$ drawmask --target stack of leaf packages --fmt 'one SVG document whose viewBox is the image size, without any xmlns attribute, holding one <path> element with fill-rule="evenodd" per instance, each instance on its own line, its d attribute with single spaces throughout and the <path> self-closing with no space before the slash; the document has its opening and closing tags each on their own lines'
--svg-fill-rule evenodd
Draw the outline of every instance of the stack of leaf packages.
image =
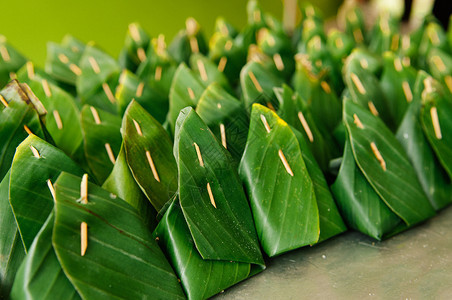
<svg viewBox="0 0 452 300">
<path fill-rule="evenodd" d="M 91 42 L 86 44 L 69 35 L 60 43 L 50 43 L 44 69 L 37 67 L 0 37 L 0 134 L 2 138 L 0 164 L 0 298 L 22 299 L 111 298 L 206 299 L 264 270 L 266 259 L 298 248 L 322 242 L 352 228 L 379 240 L 421 223 L 452 202 L 452 122 L 452 29 L 447 33 L 430 17 L 410 35 L 399 35 L 399 21 L 390 15 L 382 14 L 372 29 L 366 28 L 361 11 L 355 7 L 346 12 L 344 32 L 335 29 L 326 34 L 321 13 L 309 5 L 302 10 L 302 21 L 290 37 L 279 20 L 263 12 L 256 1 L 248 1 L 248 24 L 240 31 L 221 18 L 217 19 L 213 36 L 207 41 L 198 22 L 191 17 L 167 48 L 164 35 L 152 38 L 136 22 L 130 25 L 118 61 Z"/>
</svg>

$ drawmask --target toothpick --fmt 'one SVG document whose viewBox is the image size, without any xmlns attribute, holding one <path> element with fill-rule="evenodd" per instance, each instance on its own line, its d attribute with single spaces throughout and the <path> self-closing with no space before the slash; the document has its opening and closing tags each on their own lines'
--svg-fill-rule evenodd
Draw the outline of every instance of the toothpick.
<svg viewBox="0 0 452 300">
<path fill-rule="evenodd" d="M 398 34 L 394 34 L 391 41 L 391 45 L 390 49 L 395 52 L 395 50 L 396 52 L 399 46 L 399 42 L 400 36 Z"/>
<path fill-rule="evenodd" d="M 438 116 L 437 109 L 437 108 L 433 106 L 430 110 L 430 114 L 432 119 L 432 124 L 434 129 L 435 135 L 438 140 L 441 139 L 442 139 L 442 134 Z"/>
<path fill-rule="evenodd" d="M 410 103 L 412 101 L 413 97 L 409 83 L 407 81 L 403 81 L 402 84 L 403 91 L 405 95 L 405 97 L 408 103 Z"/>
<path fill-rule="evenodd" d="M 257 79 L 252 71 L 249 71 L 248 74 L 257 91 L 261 93 L 263 92 L 263 90 Z"/>
<path fill-rule="evenodd" d="M 69 59 L 65 54 L 61 53 L 58 55 L 58 59 L 64 64 L 67 64 L 69 61 Z"/>
<path fill-rule="evenodd" d="M 314 141 L 314 138 L 311 130 L 308 123 L 307 122 L 302 112 L 300 110 L 298 113 L 298 117 L 303 128 L 308 138 L 311 143 Z"/>
<path fill-rule="evenodd" d="M 153 159 L 152 159 L 150 151 L 146 151 L 145 154 L 152 171 L 154 178 L 157 182 L 160 182 L 160 179 L 154 163 Z"/>
<path fill-rule="evenodd" d="M 109 101 L 113 104 L 115 104 L 116 103 L 116 99 L 113 94 L 108 84 L 104 82 L 102 85 L 102 87 Z"/>
<path fill-rule="evenodd" d="M 448 76 L 445 76 L 444 80 L 450 92 L 452 93 L 452 76 L 450 75 L 446 75 Z"/>
<path fill-rule="evenodd" d="M 194 37 L 190 37 L 189 41 L 191 49 L 193 53 L 197 53 L 199 52 L 199 48 L 197 39 Z"/>
<path fill-rule="evenodd" d="M 56 198 L 55 194 L 55 190 L 52 183 L 50 179 L 48 179 L 47 182 L 48 187 L 51 193 L 53 199 L 55 200 Z"/>
<path fill-rule="evenodd" d="M 144 49 L 140 47 L 140 48 L 137 49 L 137 56 L 141 62 L 145 61 L 147 57 L 146 58 L 146 53 Z"/>
<path fill-rule="evenodd" d="M 368 67 L 368 61 L 366 59 L 362 58 L 361 60 L 360 58 L 360 64 L 363 69 L 367 69 Z"/>
<path fill-rule="evenodd" d="M 52 95 L 52 94 L 48 81 L 46 79 L 42 79 L 42 81 L 41 81 L 44 92 L 46 96 L 47 97 L 51 97 Z"/>
<path fill-rule="evenodd" d="M 197 62 L 198 69 L 200 73 L 201 79 L 206 82 L 208 81 L 208 78 L 204 63 L 203 63 L 201 59 L 198 59 Z"/>
<path fill-rule="evenodd" d="M 9 107 L 9 105 L 5 98 L 0 94 L 0 101 L 5 107 Z"/>
<path fill-rule="evenodd" d="M 195 95 L 193 91 L 189 86 L 187 89 L 189 96 L 192 100 L 195 100 Z"/>
<path fill-rule="evenodd" d="M 29 146 L 32 152 L 34 157 L 40 159 L 38 158 L 42 158 L 41 157 L 38 151 L 34 146 L 31 145 Z"/>
<path fill-rule="evenodd" d="M 216 208 L 217 208 L 216 205 L 214 197 L 209 183 L 207 183 L 207 189 L 211 204 Z"/>
<path fill-rule="evenodd" d="M 61 130 L 63 129 L 63 124 L 60 116 L 58 111 L 54 109 L 53 114 L 55 121 L 56 124 L 58 129 Z"/>
<path fill-rule="evenodd" d="M 290 166 L 285 157 L 281 149 L 279 149 L 278 153 L 281 160 L 288 174 L 293 177 L 294 175 L 291 168 L 290 167 Z"/>
<path fill-rule="evenodd" d="M 273 59 L 276 67 L 279 71 L 283 71 L 285 66 L 284 65 L 283 61 L 279 53 L 275 53 L 273 56 Z"/>
<path fill-rule="evenodd" d="M 90 56 L 88 59 L 91 66 L 93 70 L 96 74 L 99 74 L 101 71 L 99 66 L 97 62 L 94 57 Z"/>
<path fill-rule="evenodd" d="M 101 121 L 98 113 L 95 107 L 91 106 L 90 105 L 90 109 L 94 119 L 95 123 L 99 125 L 100 123 L 101 125 Z"/>
<path fill-rule="evenodd" d="M 321 84 L 322 89 L 328 94 L 332 93 L 331 92 L 331 89 L 329 85 L 326 81 L 322 81 Z"/>
<path fill-rule="evenodd" d="M 35 76 L 34 67 L 33 63 L 30 61 L 29 60 L 26 64 L 26 66 L 28 78 L 33 79 L 34 79 Z"/>
<path fill-rule="evenodd" d="M 342 49 L 344 46 L 344 44 L 341 38 L 339 37 L 335 39 L 335 44 L 337 48 Z"/>
<path fill-rule="evenodd" d="M 379 113 L 374 104 L 372 101 L 368 101 L 368 105 L 369 109 L 374 116 L 378 116 L 379 114 Z"/>
<path fill-rule="evenodd" d="M 357 43 L 361 43 L 364 39 L 363 35 L 360 29 L 358 28 L 356 28 L 353 32 L 353 34 L 354 38 Z"/>
<path fill-rule="evenodd" d="M 403 70 L 403 66 L 401 61 L 400 58 L 395 58 L 394 61 L 394 67 L 397 72 L 401 72 Z"/>
<path fill-rule="evenodd" d="M 269 132 L 270 134 L 271 129 L 264 115 L 262 114 L 261 113 L 260 117 L 263 124 L 268 134 Z"/>
<path fill-rule="evenodd" d="M 137 87 L 136 93 L 136 97 L 141 97 L 143 93 L 144 87 L 144 82 L 140 82 Z"/>
<path fill-rule="evenodd" d="M 155 74 L 154 77 L 156 81 L 160 81 L 161 79 L 162 72 L 162 68 L 161 66 L 157 66 L 155 70 Z"/>
<path fill-rule="evenodd" d="M 85 173 L 82 177 L 80 188 L 81 202 L 83 204 L 87 204 L 88 202 L 88 174 Z"/>
<path fill-rule="evenodd" d="M 82 70 L 76 65 L 72 63 L 69 66 L 69 68 L 75 75 L 80 76 L 82 74 Z"/>
<path fill-rule="evenodd" d="M 116 159 L 114 155 L 111 147 L 109 143 L 106 143 L 105 146 L 105 148 L 107 152 L 109 158 L 113 165 L 114 163 L 115 165 Z"/>
<path fill-rule="evenodd" d="M 224 124 L 220 124 L 220 131 L 222 144 L 227 150 L 227 146 L 226 135 L 225 128 Z"/>
<path fill-rule="evenodd" d="M 136 25 L 136 24 L 133 23 L 129 25 L 129 31 L 132 38 L 137 43 L 141 41 L 141 39 L 139 31 Z"/>
<path fill-rule="evenodd" d="M 218 70 L 221 72 L 223 72 L 225 68 L 227 62 L 227 58 L 224 56 L 222 57 L 221 58 L 218 65 Z"/>
<path fill-rule="evenodd" d="M 33 134 L 32 132 L 27 125 L 25 125 L 23 126 L 25 131 L 30 135 Z"/>
<path fill-rule="evenodd" d="M 194 143 L 194 145 L 198 158 L 199 163 L 201 167 L 204 167 L 204 164 L 200 149 L 198 145 L 196 144 L 198 143 Z"/>
<path fill-rule="evenodd" d="M 443 73 L 443 71 L 444 73 L 447 69 L 444 63 L 440 57 L 436 55 L 431 58 L 433 63 L 434 63 L 438 70 Z"/>
<path fill-rule="evenodd" d="M 386 172 L 386 163 L 378 149 L 375 143 L 373 142 L 371 142 L 371 148 L 375 156 L 379 162 L 384 172 L 385 170 Z"/>
<path fill-rule="evenodd" d="M 88 227 L 86 222 L 82 222 L 81 225 L 81 256 L 84 256 L 86 252 L 88 244 Z"/>
<path fill-rule="evenodd" d="M 366 91 L 362 83 L 356 74 L 352 73 L 351 72 L 350 76 L 354 84 L 358 90 L 362 95 L 365 95 L 366 93 Z"/>
<path fill-rule="evenodd" d="M 133 119 L 133 122 L 135 126 L 137 133 L 141 136 L 143 136 L 143 134 L 140 126 L 138 122 Z"/>
<path fill-rule="evenodd" d="M 364 129 L 364 127 L 362 123 L 356 114 L 353 114 L 354 122 L 358 128 L 363 129 Z"/>
<path fill-rule="evenodd" d="M 1 47 L 0 45 L 0 54 L 2 57 L 2 58 L 5 62 L 9 62 L 10 60 L 10 56 L 6 47 L 2 45 Z"/>
</svg>

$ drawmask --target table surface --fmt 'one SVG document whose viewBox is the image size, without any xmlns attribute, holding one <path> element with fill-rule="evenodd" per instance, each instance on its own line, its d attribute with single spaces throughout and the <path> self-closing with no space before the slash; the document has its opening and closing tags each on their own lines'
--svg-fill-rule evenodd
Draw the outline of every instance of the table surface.
<svg viewBox="0 0 452 300">
<path fill-rule="evenodd" d="M 218 299 L 381 299 L 452 299 L 452 207 L 448 207 L 427 222 L 384 241 L 378 242 L 357 232 L 348 232 L 313 247 L 302 248 L 269 260 L 265 271 L 247 280 L 232 287 L 216 297 Z"/>
</svg>

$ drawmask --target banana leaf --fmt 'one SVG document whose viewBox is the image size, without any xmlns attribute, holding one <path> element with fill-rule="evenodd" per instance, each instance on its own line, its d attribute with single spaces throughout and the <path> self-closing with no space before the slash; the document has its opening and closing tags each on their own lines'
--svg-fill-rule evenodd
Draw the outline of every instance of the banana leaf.
<svg viewBox="0 0 452 300">
<path fill-rule="evenodd" d="M 80 146 L 83 140 L 82 132 L 79 115 L 79 110 L 76 105 L 76 100 L 68 93 L 59 87 L 38 76 L 34 76 L 34 79 L 28 80 L 28 84 L 47 110 L 46 121 L 45 125 L 56 146 L 65 152 L 68 156 L 73 157 Z"/>
<path fill-rule="evenodd" d="M 5 102 L 6 103 L 0 102 L 0 139 L 3 141 L 0 145 L 0 179 L 4 179 L 3 178 L 10 168 L 17 146 L 28 136 L 28 130 L 38 136 L 44 138 L 45 135 L 41 124 L 39 112 L 35 109 L 28 96 L 17 81 L 13 81 L 0 91 L 0 95 Z"/>
<path fill-rule="evenodd" d="M 180 110 L 188 106 L 195 107 L 206 87 L 190 69 L 189 69 L 185 63 L 181 63 L 174 75 L 169 95 L 169 110 L 167 119 L 171 128 L 171 132 L 174 133 L 176 121 L 179 115 Z"/>
<path fill-rule="evenodd" d="M 354 41 L 357 45 L 361 44 L 365 44 L 368 38 L 367 34 L 366 25 L 364 19 L 363 13 L 360 7 L 357 5 L 350 9 L 347 13 L 345 17 L 345 33 L 350 37 L 354 39 Z"/>
<path fill-rule="evenodd" d="M 127 69 L 131 71 L 131 72 L 135 72 L 142 61 L 146 59 L 147 48 L 148 48 L 150 42 L 150 38 L 146 31 L 137 23 L 129 24 L 125 39 L 124 46 L 120 53 L 119 58 L 119 64 L 122 69 Z"/>
<path fill-rule="evenodd" d="M 115 97 L 118 101 L 118 111 L 120 116 L 122 116 L 132 99 L 136 100 L 142 107 L 162 124 L 164 123 L 168 112 L 168 96 L 161 93 L 161 91 L 157 90 L 148 84 L 142 81 L 134 74 L 127 70 L 124 70 L 119 79 L 119 84 L 116 91 Z"/>
<path fill-rule="evenodd" d="M 218 70 L 218 66 L 214 64 L 211 60 L 200 54 L 193 54 L 190 58 L 190 66 L 194 73 L 196 73 L 201 80 L 205 86 L 207 86 L 214 82 L 218 84 L 225 89 L 230 92 L 232 92 L 232 89 L 226 77 L 222 72 Z"/>
<path fill-rule="evenodd" d="M 108 192 L 91 183 L 87 187 L 87 204 L 80 203 L 81 191 L 81 179 L 64 172 L 55 183 L 55 218 L 52 239 L 52 244 L 59 262 L 66 276 L 82 298 L 95 299 L 116 297 L 129 299 L 147 297 L 158 299 L 180 299 L 184 297 L 181 287 L 171 267 L 136 210 L 123 200 L 113 196 Z M 86 252 L 81 256 L 81 222 L 87 224 L 87 245 Z"/>
<path fill-rule="evenodd" d="M 123 143 L 115 164 L 111 173 L 102 185 L 102 188 L 114 194 L 128 203 L 137 210 L 137 213 L 142 217 L 143 221 L 148 227 L 150 229 L 154 229 L 156 225 L 156 212 L 152 207 L 148 200 L 141 190 L 139 186 L 136 182 L 127 164 L 125 152 Z"/>
<path fill-rule="evenodd" d="M 0 299 L 7 299 L 11 289 L 17 271 L 26 254 L 21 240 L 16 221 L 9 202 L 9 191 L 10 173 L 8 172 L 0 183 L 0 237 L 1 235 L 0 244 Z"/>
<path fill-rule="evenodd" d="M 425 29 L 423 31 L 422 37 L 418 44 L 416 44 L 418 48 L 418 64 L 419 68 L 424 69 L 428 69 L 427 59 L 429 56 L 431 50 L 435 49 L 439 49 L 447 53 L 450 53 L 449 45 L 446 33 L 440 24 L 434 20 L 425 25 Z"/>
<path fill-rule="evenodd" d="M 272 111 L 256 103 L 252 108 L 250 126 L 247 144 L 239 169 L 239 174 L 246 188 L 249 198 L 258 235 L 263 249 L 268 256 L 275 256 L 300 247 L 314 244 L 318 242 L 320 232 L 324 231 L 322 238 L 327 238 L 345 230 L 345 226 L 339 216 L 323 175 L 308 149 L 303 137 L 300 133 L 296 135 L 287 123 L 281 119 Z M 333 218 L 329 220 L 323 219 L 324 228 L 320 228 L 319 209 L 317 202 L 322 202 L 322 209 L 329 205 L 333 213 Z M 302 154 L 305 150 L 309 163 L 309 168 L 318 183 L 314 185 Z M 301 149 L 299 139 L 303 142 L 303 149 Z M 322 198 L 317 201 L 317 196 Z"/>
<path fill-rule="evenodd" d="M 177 122 L 174 151 L 174 155 L 178 164 L 179 196 L 182 211 L 197 249 L 203 259 L 216 260 L 223 260 L 264 265 L 252 218 L 244 191 L 237 172 L 232 163 L 232 158 L 225 148 L 217 141 L 213 134 L 192 108 L 185 108 L 181 112 Z"/>
<path fill-rule="evenodd" d="M 336 180 L 331 187 L 333 193 L 342 216 L 349 227 L 378 240 L 383 239 L 396 229 L 403 222 L 384 202 L 370 184 L 356 163 L 354 155 L 348 140 L 345 145 L 341 166 Z"/>
<path fill-rule="evenodd" d="M 81 73 L 76 80 L 76 85 L 77 93 L 83 104 L 88 104 L 109 112 L 112 113 L 117 113 L 117 101 L 114 96 L 114 92 L 118 83 L 120 68 L 116 60 L 114 59 L 106 53 L 92 45 L 86 47 L 80 60 L 80 65 Z"/>
<path fill-rule="evenodd" d="M 343 61 L 351 52 L 353 48 L 354 44 L 353 40 L 346 34 L 338 30 L 333 29 L 328 33 L 327 40 L 327 46 L 329 47 L 329 51 L 335 64 L 337 69 L 342 70 Z M 337 92 L 341 92 L 341 90 L 337 88 Z"/>
<path fill-rule="evenodd" d="M 422 189 L 414 169 L 408 159 L 403 149 L 394 136 L 378 117 L 373 115 L 365 109 L 351 101 L 344 102 L 344 121 L 347 128 L 350 143 L 356 163 L 369 183 L 389 208 L 402 219 L 407 226 L 412 226 L 433 216 L 435 212 Z"/>
<path fill-rule="evenodd" d="M 52 234 L 54 227 L 54 213 L 52 211 L 40 230 L 32 244 L 25 259 L 22 263 L 17 273 L 11 293 L 11 299 L 81 299 L 78 293 L 66 276 L 58 260 L 52 245 Z"/>
<path fill-rule="evenodd" d="M 247 51 L 238 45 L 232 37 L 217 32 L 212 35 L 209 44 L 210 49 L 209 52 L 209 57 L 212 61 L 218 65 L 218 69 L 223 72 L 232 86 L 236 86 L 239 81 L 240 71 L 242 67 L 246 62 Z"/>
<path fill-rule="evenodd" d="M 230 153 L 234 159 L 238 164 L 242 156 L 245 146 L 248 132 L 249 122 L 249 118 L 242 102 L 229 94 L 217 84 L 213 83 L 207 87 L 200 99 L 196 108 L 197 113 L 206 124 L 216 137 Z"/>
<path fill-rule="evenodd" d="M 400 22 L 392 15 L 388 13 L 381 13 L 377 21 L 373 27 L 369 35 L 369 45 L 368 47 L 371 52 L 381 55 L 387 51 L 391 51 L 395 52 L 399 49 L 400 37 L 400 27 L 399 29 Z"/>
<path fill-rule="evenodd" d="M 70 35 L 65 35 L 61 44 L 59 44 L 52 42 L 47 43 L 47 55 L 45 63 L 45 71 L 55 79 L 68 85 L 75 86 L 77 77 L 81 74 L 80 64 L 79 63 L 86 45 Z"/>
<path fill-rule="evenodd" d="M 9 44 L 4 36 L 0 34 L 0 88 L 2 88 L 12 79 L 11 74 L 14 73 L 22 67 L 26 62 L 26 58 Z"/>
<path fill-rule="evenodd" d="M 123 119 L 122 128 L 122 132 L 124 140 L 124 148 L 128 165 L 135 180 L 154 207 L 158 212 L 170 200 L 177 191 L 177 166 L 172 151 L 173 146 L 170 138 L 164 128 L 136 102 L 132 101 L 126 111 Z"/>
<path fill-rule="evenodd" d="M 330 133 L 325 131 L 323 133 L 319 130 L 312 114 L 311 109 L 306 102 L 302 100 L 298 93 L 292 91 L 285 83 L 282 88 L 275 88 L 275 94 L 280 103 L 279 108 L 277 112 L 279 116 L 291 126 L 297 129 L 303 135 L 305 140 L 309 141 L 308 145 L 311 152 L 314 154 L 315 158 L 321 169 L 325 172 L 327 171 L 330 160 L 340 155 L 339 151 L 337 151 L 337 146 L 332 138 Z"/>
<path fill-rule="evenodd" d="M 439 49 L 432 49 L 429 53 L 429 58 L 428 56 L 427 61 L 430 73 L 446 87 L 450 95 L 452 95 L 452 56 L 449 54 Z"/>
<path fill-rule="evenodd" d="M 203 259 L 197 249 L 189 228 L 183 214 L 179 201 L 175 200 L 170 205 L 156 229 L 154 234 L 160 246 L 166 254 L 170 261 L 177 275 L 181 280 L 181 284 L 188 299 L 206 299 L 243 280 L 263 270 L 265 266 L 225 260 L 217 260 Z"/>
<path fill-rule="evenodd" d="M 220 33 L 226 36 L 230 36 L 230 37 L 234 38 L 238 33 L 236 29 L 232 24 L 227 21 L 222 17 L 217 17 L 215 21 L 214 29 L 214 33 Z"/>
<path fill-rule="evenodd" d="M 9 191 L 9 199 L 26 252 L 31 245 L 34 238 L 46 220 L 54 205 L 48 181 L 54 183 L 61 172 L 64 171 L 79 175 L 84 173 L 64 152 L 44 141 L 37 136 L 31 134 L 17 148 L 11 167 Z"/>
<path fill-rule="evenodd" d="M 208 50 L 208 47 L 204 37 L 201 29 L 197 21 L 191 17 L 186 20 L 186 29 L 180 31 L 174 38 L 168 48 L 169 54 L 179 63 L 188 63 L 190 58 L 193 53 L 197 53 L 206 54 Z"/>
<path fill-rule="evenodd" d="M 95 178 L 97 182 L 102 183 L 104 182 L 112 170 L 117 156 L 119 153 L 122 141 L 120 130 L 121 124 L 121 118 L 108 112 L 97 109 L 92 106 L 85 105 L 81 111 L 81 121 L 84 144 L 84 152 L 88 166 Z"/>
<path fill-rule="evenodd" d="M 278 104 L 275 98 L 273 91 L 273 87 L 280 87 L 284 82 L 283 78 L 276 75 L 275 68 L 267 62 L 261 62 L 250 60 L 242 69 L 240 75 L 240 84 L 242 91 L 244 104 L 247 111 L 251 111 L 252 105 L 255 103 L 263 104 L 276 109 Z"/>
<path fill-rule="evenodd" d="M 389 112 L 392 117 L 392 122 L 395 128 L 398 128 L 403 118 L 409 104 L 413 99 L 413 90 L 416 77 L 416 70 L 412 67 L 408 66 L 408 67 L 403 66 L 401 57 L 397 57 L 391 52 L 387 52 L 383 54 L 384 64 L 383 73 L 380 82 L 380 86 L 387 100 Z"/>
<path fill-rule="evenodd" d="M 422 97 L 422 107 L 420 113 L 420 117 L 423 129 L 425 134 L 439 161 L 451 180 L 452 176 L 452 122 L 451 118 L 452 110 L 452 100 L 444 95 L 440 89 L 430 91 L 427 89 L 425 94 Z"/>
<path fill-rule="evenodd" d="M 437 210 L 441 209 L 452 202 L 452 186 L 445 173 L 443 168 L 436 157 L 434 151 L 431 147 L 427 138 L 424 134 L 423 128 L 420 119 L 420 113 L 422 105 L 422 93 L 425 88 L 424 84 L 424 80 L 429 80 L 429 75 L 421 70 L 418 74 L 413 92 L 413 101 L 409 104 L 408 108 L 396 134 L 397 139 L 404 149 L 414 168 L 424 191 L 433 207 Z"/>
</svg>

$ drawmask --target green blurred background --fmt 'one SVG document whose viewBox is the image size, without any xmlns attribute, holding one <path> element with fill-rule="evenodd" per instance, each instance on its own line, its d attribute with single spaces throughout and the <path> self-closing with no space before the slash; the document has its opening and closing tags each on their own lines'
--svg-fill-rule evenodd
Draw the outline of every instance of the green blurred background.
<svg viewBox="0 0 452 300">
<path fill-rule="evenodd" d="M 46 41 L 60 42 L 65 34 L 69 33 L 85 42 L 94 41 L 102 48 L 115 57 L 117 57 L 122 46 L 127 29 L 128 24 L 132 22 L 139 22 L 152 37 L 162 33 L 166 35 L 168 43 L 177 32 L 185 26 L 185 19 L 190 16 L 198 20 L 207 36 L 212 33 L 215 20 L 217 16 L 222 16 L 238 28 L 243 27 L 246 22 L 246 0 L 232 0 L 222 1 L 218 0 L 188 1 L 179 0 L 159 1 L 133 0 L 129 1 L 119 0 L 102 1 L 92 0 L 65 1 L 51 0 L 38 1 L 34 0 L 25 0 L 21 1 L 9 1 L 2 4 L 2 25 L 0 32 L 7 38 L 9 42 L 39 66 L 43 66 L 46 54 Z M 283 0 L 261 0 L 260 4 L 264 10 L 279 18 L 282 18 Z M 317 0 L 312 3 L 324 11 L 325 17 L 334 14 L 341 0 Z"/>
</svg>

